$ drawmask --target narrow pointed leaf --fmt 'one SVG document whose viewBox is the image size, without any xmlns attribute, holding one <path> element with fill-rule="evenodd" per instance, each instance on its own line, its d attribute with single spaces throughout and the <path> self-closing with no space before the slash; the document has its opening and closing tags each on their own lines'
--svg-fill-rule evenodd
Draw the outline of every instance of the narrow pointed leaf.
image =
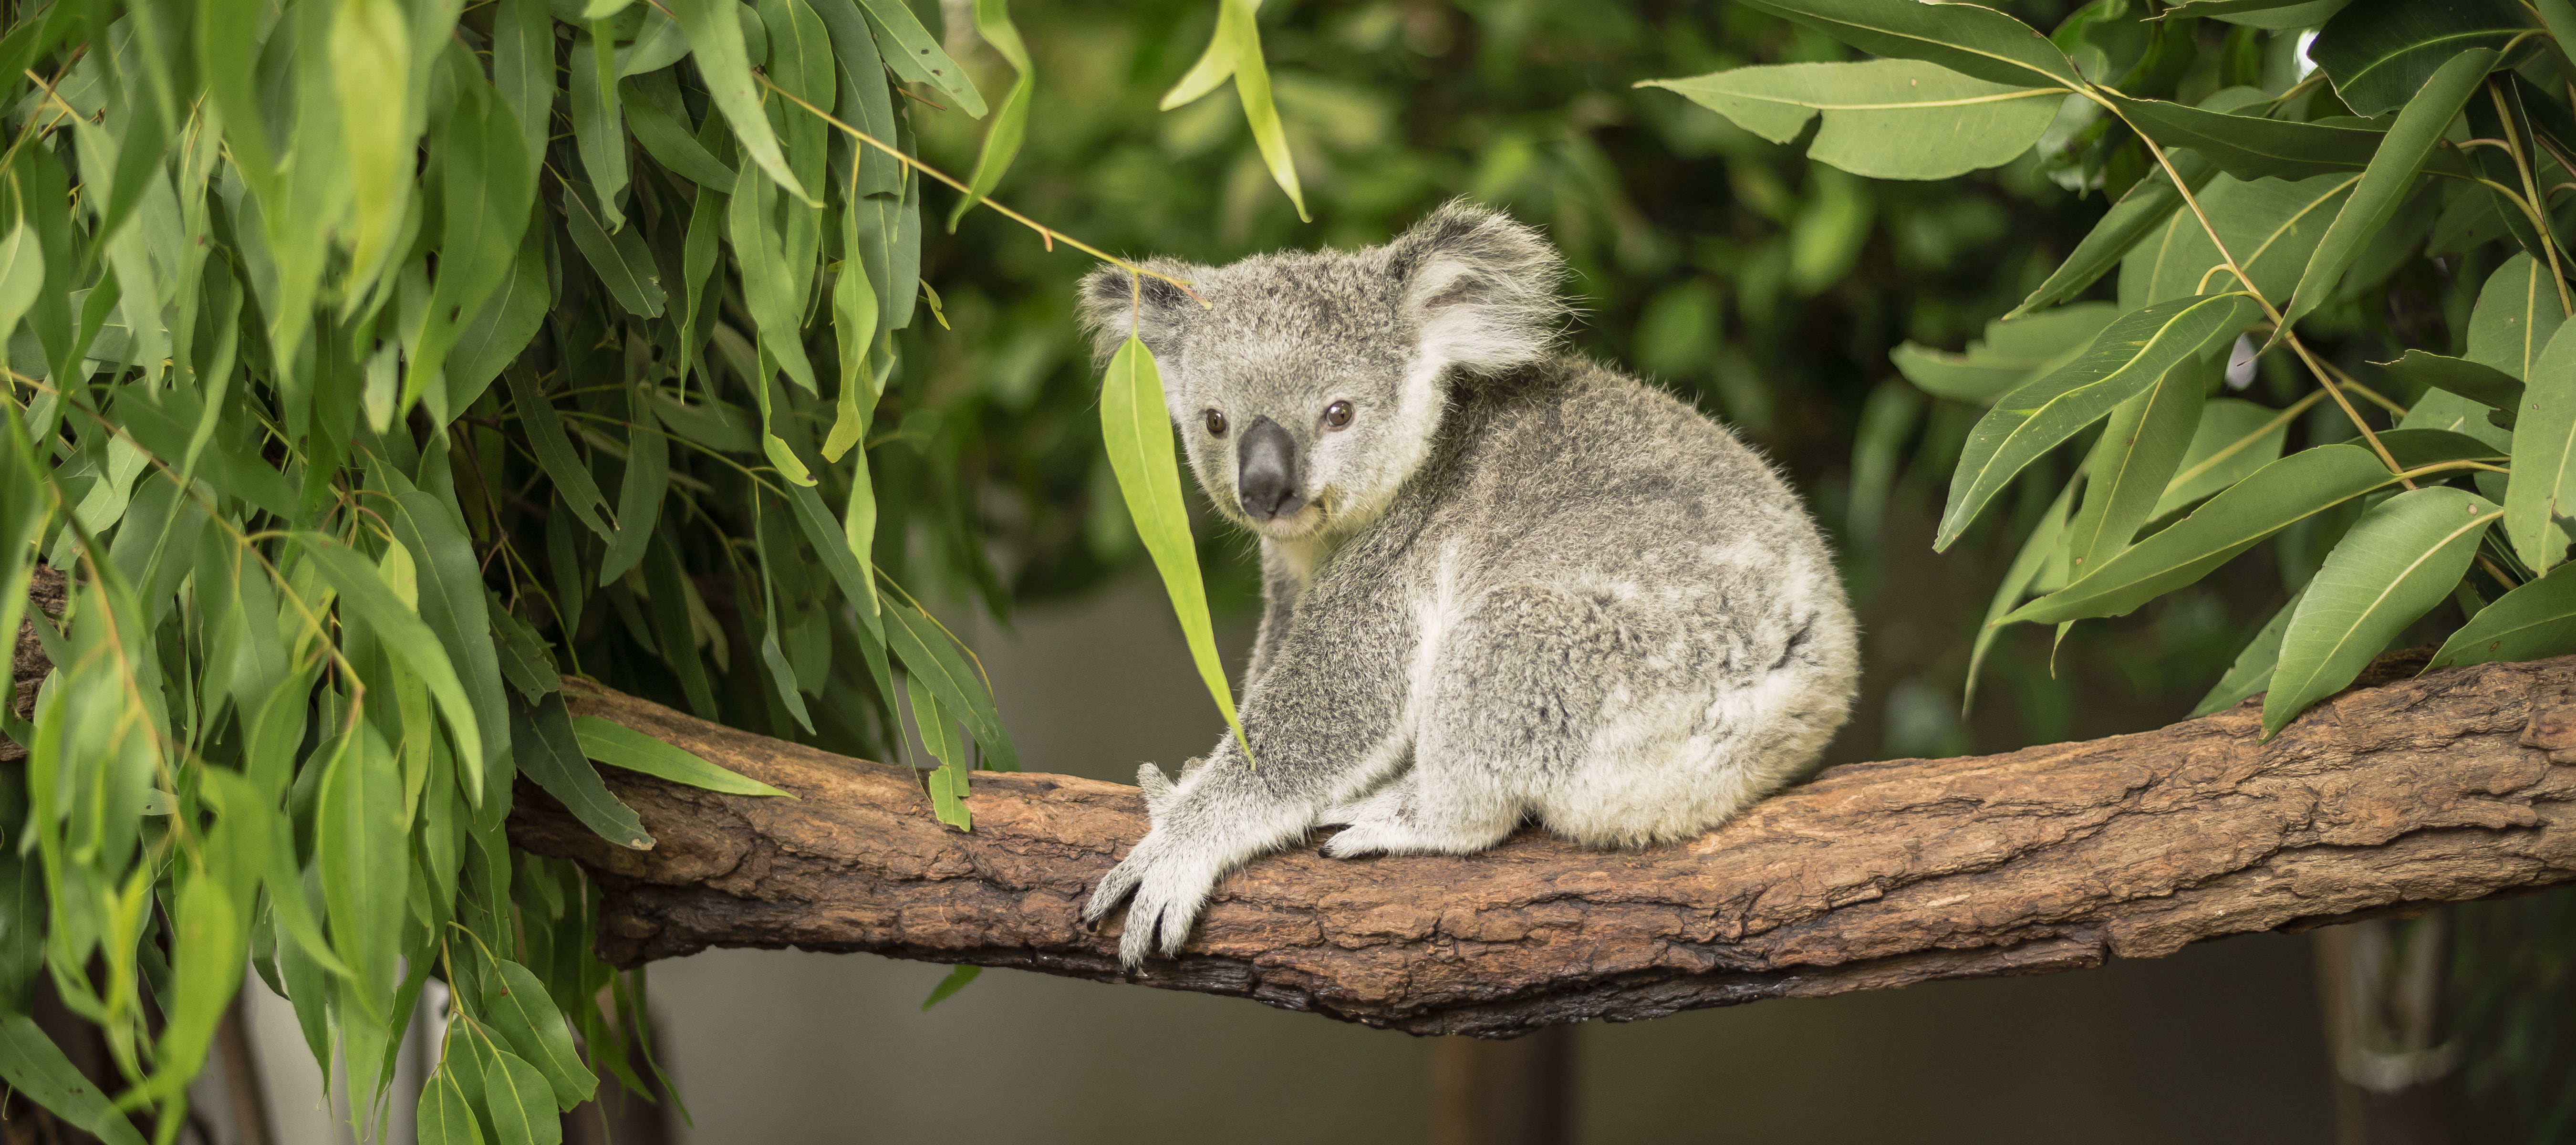
<svg viewBox="0 0 2576 1145">
<path fill-rule="evenodd" d="M 2024 467 L 2155 382 L 2167 370 L 2230 340 L 2252 320 L 2257 309 L 2245 295 L 2232 293 L 2196 297 L 2143 308 L 2112 322 L 2076 361 L 1999 399 L 1973 430 L 1953 480 L 1935 546 L 1945 550 L 1987 504 Z"/>
<path fill-rule="evenodd" d="M 2314 702 L 2342 689 L 2405 627 L 2448 596 L 2475 554 L 2480 536 L 2502 511 L 2474 493 L 2447 487 L 2426 487 L 2400 494 L 2366 512 L 2330 554 L 2310 584 L 2288 626 L 2264 706 L 2265 736 L 2281 729 Z"/>
<path fill-rule="evenodd" d="M 2108 302 L 2084 302 L 2041 313 L 1988 323 L 1983 339 L 1971 342 L 1962 353 L 1934 350 L 1910 341 L 1901 344 L 1889 357 L 1905 377 L 1927 393 L 1960 401 L 1982 405 L 2062 366 L 2081 354 L 2120 312 Z"/>
<path fill-rule="evenodd" d="M 758 796 L 782 796 L 793 798 L 790 793 L 719 766 L 681 748 L 625 726 L 594 716 L 577 716 L 570 721 L 584 754 L 595 761 L 694 787 L 731 794 Z"/>
<path fill-rule="evenodd" d="M 1205 593 L 1179 484 L 1176 450 L 1157 363 L 1143 342 L 1132 334 L 1113 356 L 1105 374 L 1101 398 L 1102 422 L 1108 457 L 1135 527 L 1162 578 L 1203 682 L 1249 760 L 1251 756 L 1214 642 Z"/>
<path fill-rule="evenodd" d="M 2504 533 L 2518 556 L 2531 568 L 2545 575 L 2565 560 L 2572 518 L 2576 518 L 2576 333 L 2576 324 L 2561 325 L 2534 364 L 2513 435 L 2513 468 L 2504 505 Z"/>
<path fill-rule="evenodd" d="M 973 20 L 979 35 L 1014 68 L 1015 79 L 989 126 L 968 183 L 969 191 L 952 210 L 947 229 L 953 234 L 961 218 L 998 185 L 1023 143 L 1035 82 L 1034 67 L 1018 30 L 1009 17 L 1007 0 L 975 0 Z"/>
<path fill-rule="evenodd" d="M 545 789 L 604 840 L 637 850 L 648 850 L 655 844 L 630 809 L 609 792 L 586 757 L 559 693 L 548 695 L 535 705 L 513 704 L 513 752 L 519 771 Z"/>
<path fill-rule="evenodd" d="M 2294 522 L 2349 499 L 2394 483 L 2396 478 L 2364 445 L 2336 444 L 2301 451 L 2263 468 L 2196 510 L 2186 519 L 2144 540 L 2068 587 L 2016 610 L 2008 620 L 2049 623 L 2126 613 L 2147 601 L 2195 581 L 2234 556 Z"/>
<path fill-rule="evenodd" d="M 2332 81 L 2337 93 L 2356 115 L 2377 116 L 2418 99 L 2433 86 L 2434 78 L 2469 49 L 2483 52 L 2489 67 L 2496 59 L 2495 52 L 2531 26 L 2527 16 L 2510 0 L 2358 0 L 2327 22 L 2305 53 Z"/>
<path fill-rule="evenodd" d="M 2415 182 L 2447 130 L 2497 60 L 2494 51 L 2474 47 L 2449 58 L 2406 104 L 2309 261 L 2283 314 L 2283 331 L 2329 299 L 2340 278 L 2414 190 Z"/>
<path fill-rule="evenodd" d="M 64 1120 L 113 1145 L 143 1145 L 144 1138 L 97 1088 L 60 1050 L 34 1019 L 20 1013 L 0 1017 L 0 1080 Z"/>
<path fill-rule="evenodd" d="M 2528 582 L 2501 596 L 2481 610 L 2446 640 L 2427 665 L 2427 670 L 2489 662 L 2534 660 L 2576 652 L 2576 577 L 2560 573 Z"/>
<path fill-rule="evenodd" d="M 2140 527 L 2148 520 L 2191 443 L 2216 366 L 2198 359 L 2175 365 L 2145 391 L 2114 409 L 2086 464 L 2087 483 L 2082 508 L 2069 526 L 2070 575 L 2077 580 L 2125 550 Z"/>
<path fill-rule="evenodd" d="M 671 8 L 688 40 L 692 56 L 714 102 L 754 164 L 795 197 L 810 203 L 820 202 L 793 177 L 763 108 L 763 91 L 753 79 L 734 0 L 671 0 Z"/>
<path fill-rule="evenodd" d="M 598 1080 L 576 1051 L 569 1027 L 537 976 L 523 965 L 505 958 L 497 960 L 497 972 L 486 979 L 480 1005 L 486 1021 L 513 1053 L 535 1067 L 552 1090 L 557 1107 L 567 1111 L 596 1093 Z"/>
<path fill-rule="evenodd" d="M 941 47 L 902 0 L 856 0 L 868 22 L 886 65 L 900 78 L 928 84 L 956 98 L 958 108 L 973 118 L 982 118 L 987 112 L 986 104 L 966 73 Z"/>
<path fill-rule="evenodd" d="M 377 576 L 374 566 L 345 545 L 318 533 L 299 533 L 294 536 L 338 594 L 345 607 L 356 609 L 382 640 L 387 651 L 425 684 L 445 719 L 460 754 L 469 758 L 484 758 L 476 712 L 437 636 L 390 591 Z"/>
<path fill-rule="evenodd" d="M 1861 175 L 1880 178 L 1941 179 L 2007 163 L 2029 149 L 2055 119 L 2066 92 L 2062 87 L 2009 86 L 1972 78 L 1920 60 L 1888 59 L 1849 63 L 1810 63 L 1747 67 L 1685 79 L 1640 81 L 1637 86 L 1666 87 L 1776 143 L 1792 143 L 1820 112 L 1824 122 L 1809 146 L 1808 157 Z"/>
<path fill-rule="evenodd" d="M 607 503 L 591 473 L 576 454 L 548 395 L 541 390 L 526 363 L 516 363 L 504 371 L 524 438 L 556 490 L 557 496 L 581 521 L 604 540 L 614 539 L 614 531 L 599 515 Z"/>
</svg>

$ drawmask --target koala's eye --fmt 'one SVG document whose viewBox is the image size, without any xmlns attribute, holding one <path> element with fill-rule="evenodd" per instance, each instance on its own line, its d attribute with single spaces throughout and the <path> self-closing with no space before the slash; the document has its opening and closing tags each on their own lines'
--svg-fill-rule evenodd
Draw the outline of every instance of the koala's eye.
<svg viewBox="0 0 2576 1145">
<path fill-rule="evenodd" d="M 1324 419 L 1327 426 L 1334 429 L 1347 427 L 1353 419 L 1354 411 L 1352 404 L 1345 400 L 1338 400 L 1329 405 L 1324 414 Z"/>
<path fill-rule="evenodd" d="M 1203 413 L 1207 430 L 1212 436 L 1224 437 L 1228 430 L 1228 423 L 1225 417 L 1221 412 L 1211 408 Z"/>
</svg>

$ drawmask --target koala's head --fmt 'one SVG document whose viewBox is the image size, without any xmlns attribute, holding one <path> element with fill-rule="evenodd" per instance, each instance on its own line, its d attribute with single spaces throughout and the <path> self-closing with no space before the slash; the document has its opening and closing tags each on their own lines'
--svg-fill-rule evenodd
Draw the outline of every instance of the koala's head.
<svg viewBox="0 0 2576 1145">
<path fill-rule="evenodd" d="M 1537 232 L 1498 213 L 1454 200 L 1390 243 L 1357 251 L 1283 252 L 1212 267 L 1159 259 L 1145 265 L 1191 283 L 1206 307 L 1170 284 L 1107 266 L 1085 278 L 1080 309 L 1104 360 L 1134 331 L 1158 359 L 1167 402 L 1199 481 L 1222 512 L 1267 537 L 1289 539 L 1353 527 L 1373 517 L 1425 459 L 1454 387 L 1464 379 L 1505 373 L 1545 355 L 1566 313 L 1557 291 L 1563 260 Z"/>
</svg>

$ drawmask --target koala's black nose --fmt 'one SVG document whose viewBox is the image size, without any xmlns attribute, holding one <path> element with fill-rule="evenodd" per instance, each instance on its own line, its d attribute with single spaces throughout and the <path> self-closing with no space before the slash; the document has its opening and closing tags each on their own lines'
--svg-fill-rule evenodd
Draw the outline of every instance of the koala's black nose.
<svg viewBox="0 0 2576 1145">
<path fill-rule="evenodd" d="M 1297 493 L 1299 484 L 1294 445 L 1285 429 L 1267 417 L 1259 417 L 1242 435 L 1238 449 L 1238 494 L 1242 508 L 1254 519 L 1269 519 L 1293 514 L 1305 505 L 1305 499 Z"/>
</svg>

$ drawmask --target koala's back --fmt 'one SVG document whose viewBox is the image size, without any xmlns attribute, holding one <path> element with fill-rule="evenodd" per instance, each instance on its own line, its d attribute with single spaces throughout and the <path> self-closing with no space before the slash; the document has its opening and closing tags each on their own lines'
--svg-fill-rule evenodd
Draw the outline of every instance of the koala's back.
<svg viewBox="0 0 2576 1145">
<path fill-rule="evenodd" d="M 1793 493 L 1757 454 L 1691 407 L 1630 377 L 1577 358 L 1557 357 L 1462 391 L 1427 464 L 1349 570 L 1407 598 L 1417 622 L 1414 749 L 1421 764 L 1449 773 L 1507 756 L 1518 777 L 1506 784 L 1556 831 L 1598 845 L 1631 845 L 1696 835 L 1806 769 L 1845 720 L 1857 670 L 1856 630 L 1823 540 Z"/>
</svg>

